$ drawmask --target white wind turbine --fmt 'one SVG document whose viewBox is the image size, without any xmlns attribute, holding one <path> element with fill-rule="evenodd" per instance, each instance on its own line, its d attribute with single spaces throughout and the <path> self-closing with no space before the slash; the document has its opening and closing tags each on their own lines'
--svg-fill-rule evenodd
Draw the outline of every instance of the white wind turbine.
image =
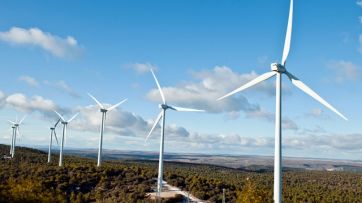
<svg viewBox="0 0 362 203">
<path fill-rule="evenodd" d="M 285 41 L 283 54 L 281 64 L 277 63 L 271 63 L 271 71 L 263 74 L 242 86 L 220 98 L 217 100 L 220 100 L 230 96 L 246 89 L 261 82 L 270 78 L 276 74 L 276 102 L 275 125 L 275 144 L 274 167 L 274 201 L 277 203 L 281 203 L 282 187 L 282 179 L 281 175 L 282 171 L 282 161 L 281 138 L 282 134 L 281 127 L 281 84 L 282 74 L 286 74 L 292 84 L 328 108 L 337 114 L 344 119 L 346 120 L 348 119 L 327 102 L 311 89 L 296 77 L 286 70 L 285 66 L 287 57 L 289 53 L 290 47 L 292 29 L 293 9 L 293 0 L 290 1 L 290 6 L 288 23 Z"/>
<path fill-rule="evenodd" d="M 10 120 L 7 121 L 14 125 L 12 127 L 13 131 L 12 142 L 11 146 L 10 153 L 12 157 L 12 159 L 15 155 L 16 139 L 18 134 L 20 137 L 20 134 L 19 127 L 26 117 L 28 115 L 24 115 L 22 119 L 19 122 L 17 118 L 16 117 L 16 121 L 12 121 Z"/>
<path fill-rule="evenodd" d="M 63 132 L 61 142 L 60 153 L 59 162 L 59 166 L 63 166 L 63 151 L 64 143 L 64 139 L 66 135 L 66 132 L 68 123 L 72 121 L 79 113 L 77 113 L 72 117 L 68 120 L 65 120 L 63 116 L 57 112 L 55 111 L 54 111 L 59 117 L 61 120 L 62 125 L 63 123 Z"/>
<path fill-rule="evenodd" d="M 100 129 L 99 145 L 98 154 L 97 167 L 101 166 L 102 152 L 103 135 L 104 129 L 104 120 L 105 122 L 107 112 L 112 110 L 116 108 L 123 103 L 127 101 L 127 99 L 125 99 L 118 103 L 108 108 L 105 108 L 103 104 L 99 102 L 96 98 L 89 93 L 87 94 L 97 103 L 100 108 L 100 111 L 102 114 Z"/>
<path fill-rule="evenodd" d="M 12 130 L 12 137 L 10 146 L 10 150 L 9 154 L 12 155 L 13 147 L 14 138 L 15 134 L 15 126 L 13 125 L 11 126 Z"/>
<path fill-rule="evenodd" d="M 48 163 L 52 162 L 51 161 L 51 157 L 52 145 L 53 134 L 55 138 L 58 145 L 59 145 L 59 143 L 57 137 L 56 132 L 55 130 L 57 126 L 61 120 L 60 117 L 53 127 L 50 127 L 51 132 L 50 135 L 50 140 L 48 152 Z"/>
<path fill-rule="evenodd" d="M 157 79 L 152 69 L 151 68 L 151 72 L 153 76 L 161 96 L 162 100 L 163 103 L 158 106 L 161 110 L 161 111 L 155 121 L 149 133 L 146 138 L 145 143 L 148 139 L 154 130 L 156 126 L 159 122 L 162 117 L 161 134 L 160 142 L 159 163 L 158 177 L 157 188 L 157 194 L 159 197 L 162 190 L 163 170 L 163 164 L 164 144 L 164 140 L 165 122 L 166 110 L 169 109 L 177 111 L 186 112 L 202 112 L 205 110 L 200 110 L 187 108 L 172 106 L 168 105 L 166 102 L 163 92 Z"/>
</svg>

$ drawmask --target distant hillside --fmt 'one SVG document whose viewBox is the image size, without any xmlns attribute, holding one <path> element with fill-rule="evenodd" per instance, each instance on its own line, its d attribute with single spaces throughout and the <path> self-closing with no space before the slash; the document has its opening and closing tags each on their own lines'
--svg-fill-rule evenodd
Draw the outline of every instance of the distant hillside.
<svg viewBox="0 0 362 203">
<path fill-rule="evenodd" d="M 164 156 L 164 160 L 168 161 L 188 163 L 207 164 L 221 166 L 248 171 L 262 172 L 273 171 L 273 157 L 269 156 L 238 155 L 216 155 L 194 154 L 188 154 L 166 153 Z M 320 159 L 303 158 L 283 157 L 283 164 L 284 170 L 308 170 L 331 171 L 339 171 L 362 172 L 362 161 L 342 160 Z M 158 160 L 158 153 L 150 152 L 132 151 L 110 150 L 103 150 L 103 160 Z M 97 158 L 97 150 L 76 150 L 68 150 L 64 153 L 90 158 Z"/>
<path fill-rule="evenodd" d="M 157 161 L 136 160 L 126 161 L 108 161 L 100 168 L 96 168 L 96 160 L 74 156 L 65 156 L 64 167 L 57 167 L 57 155 L 53 156 L 52 164 L 46 164 L 47 156 L 44 152 L 38 150 L 16 147 L 16 159 L 0 159 L 0 202 L 131 202 L 153 202 L 147 198 L 147 193 L 152 191 L 155 185 L 154 179 L 157 175 Z M 221 202 L 222 194 L 222 189 L 226 189 L 226 202 L 272 202 L 273 172 L 254 172 L 218 166 L 198 164 L 191 164 L 175 162 L 165 162 L 165 180 L 170 184 L 190 192 L 197 197 L 212 202 Z M 283 198 L 284 202 L 359 202 L 362 198 L 362 173 L 341 172 L 335 171 L 331 172 L 321 171 L 286 171 L 284 175 L 284 185 Z M 10 146 L 0 145 L 0 154 L 7 154 Z M 177 202 L 176 199 L 169 199 L 162 202 Z"/>
</svg>

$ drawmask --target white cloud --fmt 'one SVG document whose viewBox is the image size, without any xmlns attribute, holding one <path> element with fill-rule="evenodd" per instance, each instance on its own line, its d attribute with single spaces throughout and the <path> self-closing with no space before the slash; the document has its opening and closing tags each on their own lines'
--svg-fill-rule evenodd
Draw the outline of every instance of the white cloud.
<svg viewBox="0 0 362 203">
<path fill-rule="evenodd" d="M 166 87 L 162 88 L 166 98 L 167 102 L 186 107 L 191 107 L 199 109 L 203 109 L 209 112 L 216 113 L 226 113 L 229 119 L 236 119 L 240 116 L 240 112 L 244 112 L 247 118 L 253 118 L 274 122 L 274 114 L 263 109 L 257 104 L 250 103 L 247 98 L 239 94 L 236 96 L 230 97 L 221 101 L 216 101 L 217 98 L 246 83 L 258 76 L 255 72 L 244 74 L 239 74 L 224 66 L 217 66 L 212 70 L 197 72 L 193 72 L 192 75 L 198 81 L 185 83 L 176 87 Z M 275 87 L 273 83 L 264 82 L 253 87 L 253 91 L 257 91 L 268 95 L 273 96 L 275 92 Z M 288 118 L 283 118 L 283 129 L 296 130 L 299 129 L 295 122 Z M 158 89 L 153 89 L 147 94 L 147 98 L 152 101 L 160 102 L 160 94 Z M 284 89 L 285 93 L 289 95 L 289 89 Z M 162 87 L 162 81 L 160 81 L 161 85 Z"/>
<path fill-rule="evenodd" d="M 135 71 L 139 74 L 143 74 L 151 71 L 149 70 L 152 69 L 155 71 L 157 70 L 157 66 L 154 65 L 150 63 L 134 63 L 126 65 L 126 67 L 131 69 Z"/>
<path fill-rule="evenodd" d="M 295 150 L 309 150 L 322 151 L 325 149 L 333 150 L 333 153 L 361 151 L 360 147 L 362 143 L 362 134 L 335 134 L 337 135 L 330 134 L 326 134 L 324 130 L 318 129 L 313 133 L 311 131 L 309 135 L 301 135 L 290 137 L 283 137 L 283 148 L 287 148 Z M 190 143 L 188 146 L 193 148 L 193 150 L 208 149 L 208 150 L 227 149 L 237 149 L 241 150 L 246 148 L 250 150 L 258 149 L 272 149 L 274 146 L 274 139 L 271 137 L 254 137 L 242 136 L 238 134 L 207 134 L 191 133 L 189 137 L 185 140 L 177 141 L 179 143 L 183 142 Z M 317 132 L 321 135 L 316 135 Z"/>
<path fill-rule="evenodd" d="M 106 121 L 106 132 L 109 132 L 118 135 L 136 137 L 145 137 L 148 130 L 150 130 L 152 123 L 148 122 L 141 117 L 133 113 L 126 111 L 124 111 L 118 108 L 111 111 L 107 113 Z M 101 115 L 98 106 L 92 105 L 82 107 L 78 107 L 75 111 L 80 112 L 80 116 L 77 119 L 72 126 L 72 128 L 83 131 L 91 131 L 98 132 L 101 120 Z"/>
<path fill-rule="evenodd" d="M 56 117 L 52 110 L 58 110 L 61 108 L 55 104 L 52 100 L 43 98 L 43 97 L 36 95 L 30 98 L 21 93 L 15 93 L 8 96 L 4 100 L 6 105 L 14 108 L 19 111 L 30 113 L 34 112 L 38 112 L 42 114 L 45 117 L 52 117 L 50 118 Z"/>
<path fill-rule="evenodd" d="M 362 0 L 357 0 L 356 4 L 361 7 L 362 7 Z"/>
<path fill-rule="evenodd" d="M 44 84 L 48 85 L 57 89 L 75 98 L 79 98 L 80 96 L 77 92 L 70 87 L 65 81 L 61 80 L 55 82 L 45 81 L 44 80 Z"/>
<path fill-rule="evenodd" d="M 106 136 L 120 136 L 137 138 L 142 140 L 145 139 L 151 128 L 154 122 L 153 120 L 146 120 L 142 117 L 134 113 L 123 110 L 119 108 L 111 111 L 107 113 L 105 124 L 105 133 L 109 135 Z M 83 107 L 79 107 L 74 111 L 80 112 L 79 116 L 72 124 L 70 128 L 80 131 L 99 132 L 101 117 L 98 106 L 92 105 Z M 178 140 L 187 140 L 190 134 L 184 127 L 177 126 L 176 124 L 167 124 L 165 130 L 165 134 L 167 135 L 167 139 Z M 159 140 L 160 130 L 160 125 L 158 125 L 149 140 Z M 138 144 L 142 144 L 145 142 L 142 141 Z"/>
<path fill-rule="evenodd" d="M 252 104 L 243 96 L 239 93 L 237 96 L 231 97 L 221 101 L 216 101 L 216 99 L 230 91 L 258 76 L 255 72 L 244 74 L 239 74 L 224 66 L 218 66 L 209 71 L 193 72 L 192 75 L 196 82 L 187 82 L 176 87 L 163 87 L 164 94 L 168 102 L 185 107 L 192 107 L 200 109 L 204 109 L 210 112 L 217 113 L 225 112 L 227 113 L 232 112 L 233 115 L 238 115 L 235 113 L 241 111 L 248 112 L 257 111 L 261 108 L 256 104 Z M 263 83 L 253 87 L 254 91 L 261 91 L 269 95 L 274 95 L 274 86 L 268 83 Z M 147 94 L 147 98 L 152 101 L 159 102 L 160 100 L 160 95 L 157 89 L 153 89 Z M 161 85 L 162 87 L 162 81 L 159 77 Z"/>
<path fill-rule="evenodd" d="M 289 118 L 283 118 L 282 121 L 282 128 L 284 129 L 293 130 L 295 131 L 299 129 L 298 125 L 292 120 Z"/>
<path fill-rule="evenodd" d="M 257 110 L 259 111 L 255 111 L 247 112 L 246 115 L 248 118 L 252 118 L 261 119 L 269 121 L 274 121 L 274 117 L 275 117 L 273 113 L 266 111 L 268 110 L 262 109 Z"/>
<path fill-rule="evenodd" d="M 285 143 L 285 147 L 297 148 L 301 149 L 320 148 L 328 148 L 343 151 L 349 151 L 360 150 L 360 146 L 362 145 L 362 134 L 340 134 L 336 135 L 321 135 L 319 136 L 315 135 L 301 136 L 289 138 L 286 138 L 284 142 Z"/>
<path fill-rule="evenodd" d="M 245 137 L 234 133 L 230 134 L 205 134 L 197 132 L 191 132 L 185 128 L 174 124 L 166 124 L 165 134 L 167 142 L 176 142 L 178 147 L 184 144 L 188 145 L 188 149 L 196 150 L 206 148 L 211 150 L 215 149 L 226 148 L 229 146 L 236 148 L 242 147 L 247 148 L 260 147 L 258 148 L 273 147 L 273 139 L 265 137 Z M 153 120 L 146 120 L 140 116 L 130 112 L 119 109 L 115 109 L 115 110 L 107 114 L 105 134 L 109 134 L 105 137 L 114 135 L 139 138 L 142 140 L 145 138 L 154 122 Z M 78 107 L 77 111 L 79 111 L 80 115 L 70 126 L 70 128 L 80 131 L 85 131 L 98 132 L 101 119 L 101 114 L 100 114 L 97 106 L 90 105 L 92 106 Z M 160 138 L 160 125 L 158 125 L 150 138 L 148 144 L 158 142 Z M 144 143 L 142 142 L 137 144 L 139 145 Z"/>
<path fill-rule="evenodd" d="M 13 44 L 18 45 L 28 45 L 40 47 L 44 50 L 49 52 L 55 56 L 61 58 L 68 57 L 72 57 L 76 56 L 80 54 L 81 50 L 75 38 L 71 36 L 67 36 L 66 38 L 62 38 L 58 36 L 54 35 L 50 33 L 44 32 L 38 28 L 25 29 L 17 27 L 12 27 L 9 31 L 0 32 L 0 40 Z"/>
<path fill-rule="evenodd" d="M 18 80 L 26 83 L 31 86 L 35 87 L 39 86 L 39 85 L 36 79 L 32 77 L 28 76 L 20 76 L 18 79 Z"/>
<path fill-rule="evenodd" d="M 351 62 L 342 60 L 338 60 L 340 61 L 333 61 L 329 62 L 328 67 L 335 72 L 335 76 L 334 81 L 338 83 L 341 83 L 347 81 L 354 81 L 359 79 L 360 75 L 359 67 Z M 362 36 L 361 39 L 362 41 Z"/>
<path fill-rule="evenodd" d="M 246 112 L 246 117 L 249 118 L 253 118 L 263 120 L 274 123 L 275 121 L 275 114 L 267 111 L 264 109 L 260 109 L 256 111 Z M 287 117 L 283 117 L 285 118 L 282 118 L 282 128 L 286 130 L 295 130 L 293 131 L 299 130 L 299 128 L 297 124 L 291 119 Z"/>
<path fill-rule="evenodd" d="M 31 113 L 38 112 L 41 117 L 39 118 L 49 120 L 50 117 L 52 119 L 57 117 L 53 111 L 54 110 L 65 112 L 68 112 L 69 110 L 62 108 L 55 104 L 55 102 L 49 99 L 43 98 L 42 96 L 36 95 L 35 95 L 30 98 L 29 98 L 25 95 L 21 93 L 15 93 L 5 97 L 3 104 L 9 107 L 11 107 L 19 111 L 27 113 Z"/>
<path fill-rule="evenodd" d="M 257 137 L 234 133 L 222 134 L 205 134 L 201 132 L 191 132 L 186 128 L 172 124 L 167 124 L 166 129 L 166 142 L 170 142 L 170 146 L 177 146 L 178 151 L 182 145 L 188 151 L 208 152 L 221 150 L 220 152 L 227 150 L 230 152 L 233 150 L 242 150 L 246 151 L 271 150 L 274 146 L 274 141 L 273 137 L 265 137 L 261 136 Z M 313 129 L 297 133 L 297 136 L 290 137 L 288 136 L 283 139 L 283 147 L 295 150 L 306 150 L 310 149 L 317 150 L 330 149 L 337 153 L 340 152 L 352 152 L 360 150 L 362 143 L 362 134 L 348 134 L 344 135 L 340 134 L 329 134 L 322 128 L 317 126 Z M 137 139 L 131 141 L 139 140 L 137 146 L 143 145 L 143 140 L 149 131 L 153 123 L 153 120 L 147 120 L 136 114 L 118 108 L 108 113 L 106 120 L 105 140 L 110 143 L 116 141 L 121 136 Z M 56 117 L 52 110 L 56 109 L 69 114 L 69 111 L 62 109 L 52 101 L 39 96 L 35 96 L 28 98 L 23 94 L 17 93 L 7 96 L 0 91 L 0 101 L 19 110 L 27 112 L 39 112 L 45 116 L 46 120 Z M 80 112 L 80 116 L 71 123 L 70 127 L 71 129 L 83 132 L 99 132 L 99 128 L 101 117 L 98 107 L 94 105 L 74 108 L 71 112 Z M 74 140 L 85 142 L 90 146 L 96 146 L 99 137 L 90 137 L 86 136 L 81 139 L 71 139 Z M 159 124 L 150 140 L 151 143 L 158 143 L 160 130 Z M 289 128 L 296 128 L 293 123 L 287 119 L 283 122 L 289 123 Z M 273 119 L 272 115 L 265 113 L 262 117 Z M 321 114 L 316 109 L 315 114 Z"/>
<path fill-rule="evenodd" d="M 204 145 L 195 145 L 198 147 L 205 147 L 217 149 L 217 148 L 222 147 L 230 146 L 254 148 L 255 147 L 272 147 L 274 143 L 273 139 L 272 138 L 262 137 L 251 137 L 241 136 L 237 134 L 234 133 L 230 134 L 208 134 L 192 133 L 189 138 L 187 142 L 194 143 L 201 143 Z"/>
<path fill-rule="evenodd" d="M 321 116 L 323 112 L 321 108 L 314 108 L 316 109 L 312 109 L 310 113 L 307 114 L 311 116 L 314 117 L 320 117 Z"/>
<path fill-rule="evenodd" d="M 330 117 L 326 114 L 325 114 L 324 110 L 323 110 L 320 108 L 315 108 L 310 111 L 311 112 L 306 113 L 306 117 L 313 118 L 324 119 L 322 120 L 330 119 Z"/>
</svg>

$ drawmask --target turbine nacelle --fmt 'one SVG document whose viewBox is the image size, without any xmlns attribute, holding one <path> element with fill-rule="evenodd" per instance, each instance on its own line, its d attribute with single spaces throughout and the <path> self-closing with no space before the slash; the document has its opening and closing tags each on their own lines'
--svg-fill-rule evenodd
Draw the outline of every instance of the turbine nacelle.
<svg viewBox="0 0 362 203">
<path fill-rule="evenodd" d="M 50 130 L 55 130 L 55 128 L 53 127 L 51 127 Z"/>
<path fill-rule="evenodd" d="M 271 66 L 271 70 L 275 72 L 281 73 L 285 73 L 286 72 L 286 68 L 281 64 L 277 63 L 272 63 Z"/>
<path fill-rule="evenodd" d="M 106 109 L 100 109 L 100 112 L 105 113 L 109 110 Z"/>
<path fill-rule="evenodd" d="M 165 104 L 159 104 L 159 108 L 162 109 L 166 110 L 170 108 L 171 108 L 171 107 Z"/>
<path fill-rule="evenodd" d="M 90 97 L 97 103 L 100 108 L 100 112 L 105 113 L 112 110 L 116 108 L 120 105 L 126 101 L 128 100 L 126 99 L 125 99 L 118 103 L 108 108 L 105 108 L 103 104 L 98 101 L 94 96 L 89 93 L 87 93 L 89 96 Z"/>
</svg>

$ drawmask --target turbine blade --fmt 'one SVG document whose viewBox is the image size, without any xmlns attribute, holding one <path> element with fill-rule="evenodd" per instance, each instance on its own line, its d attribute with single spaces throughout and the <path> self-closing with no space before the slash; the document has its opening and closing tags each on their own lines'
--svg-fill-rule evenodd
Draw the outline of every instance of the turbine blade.
<svg viewBox="0 0 362 203">
<path fill-rule="evenodd" d="M 59 123 L 61 119 L 59 118 L 55 124 L 54 127 L 55 129 Z"/>
<path fill-rule="evenodd" d="M 151 72 L 153 76 L 158 88 L 161 95 L 161 97 L 164 105 L 165 103 L 166 105 L 166 102 L 163 92 L 157 79 L 152 69 L 150 69 Z"/>
<path fill-rule="evenodd" d="M 10 120 L 7 120 L 8 122 L 12 124 L 16 124 L 16 123 Z"/>
<path fill-rule="evenodd" d="M 56 140 L 57 145 L 59 146 L 59 144 L 57 136 L 55 130 L 52 132 L 54 132 L 54 136 Z"/>
<path fill-rule="evenodd" d="M 163 112 L 161 111 L 155 121 L 150 131 L 145 140 L 146 143 L 148 139 L 154 130 L 156 126 L 162 117 Z"/>
<path fill-rule="evenodd" d="M 176 111 L 185 112 L 205 112 L 205 110 L 200 110 L 196 109 L 186 108 L 174 106 L 170 106 L 170 108 Z"/>
<path fill-rule="evenodd" d="M 291 40 L 292 30 L 293 12 L 293 0 L 290 1 L 290 6 L 288 22 L 286 36 L 284 46 L 282 61 L 283 66 L 285 66 L 286 60 L 288 56 L 290 49 Z"/>
<path fill-rule="evenodd" d="M 234 94 L 244 90 L 261 82 L 268 79 L 276 74 L 276 72 L 272 71 L 263 74 L 252 80 L 244 85 L 229 93 L 224 96 L 221 97 L 216 100 L 221 100 L 230 96 Z"/>
<path fill-rule="evenodd" d="M 125 99 L 120 102 L 114 105 L 107 109 L 107 111 L 110 111 L 116 108 L 120 105 L 127 101 L 127 99 Z"/>
<path fill-rule="evenodd" d="M 73 115 L 73 117 L 72 117 L 67 121 L 68 123 L 72 121 L 73 119 L 77 117 L 79 113 L 75 113 L 77 114 Z"/>
<path fill-rule="evenodd" d="M 98 105 L 101 109 L 104 109 L 104 107 L 94 96 L 89 93 L 87 93 L 89 97 L 91 97 Z"/>
<path fill-rule="evenodd" d="M 341 117 L 346 120 L 348 120 L 348 119 L 331 105 L 326 101 L 310 88 L 301 81 L 296 77 L 290 73 L 288 72 L 286 72 L 287 75 L 291 81 L 293 85 L 294 85 L 310 96 L 312 97 L 319 102 Z"/>
<path fill-rule="evenodd" d="M 24 115 L 22 119 L 20 120 L 19 125 L 22 123 L 27 116 L 28 115 Z"/>
<path fill-rule="evenodd" d="M 59 117 L 64 123 L 65 121 L 65 120 L 62 115 L 57 112 L 58 111 L 53 110 Z"/>
</svg>

